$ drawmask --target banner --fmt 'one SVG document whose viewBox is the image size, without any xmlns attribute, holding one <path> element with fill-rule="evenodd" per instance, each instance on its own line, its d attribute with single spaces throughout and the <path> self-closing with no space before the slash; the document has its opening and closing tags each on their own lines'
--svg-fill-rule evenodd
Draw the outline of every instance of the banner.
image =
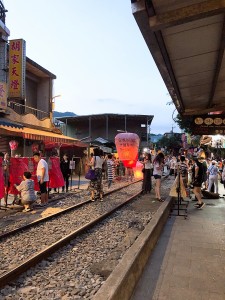
<svg viewBox="0 0 225 300">
<path fill-rule="evenodd" d="M 15 187 L 14 188 L 14 184 L 20 185 L 19 184 L 22 182 L 23 178 L 23 173 L 26 171 L 28 171 L 28 158 L 10 158 L 9 175 L 9 177 L 10 185 L 8 194 L 17 194 L 19 193 Z"/>
<path fill-rule="evenodd" d="M 39 184 L 37 180 L 36 172 L 37 168 L 37 164 L 34 160 L 32 156 L 31 158 L 25 157 L 20 157 L 18 158 L 10 158 L 9 177 L 10 185 L 8 193 L 11 194 L 17 194 L 19 193 L 15 187 L 14 188 L 14 184 L 20 184 L 23 179 L 23 174 L 25 171 L 29 171 L 32 175 L 31 179 L 34 180 L 34 187 L 35 191 L 39 191 Z M 49 187 L 52 188 L 60 187 L 64 186 L 64 180 L 60 167 L 60 162 L 59 157 L 52 157 L 48 159 L 49 175 Z M 0 161 L 0 198 L 1 196 L 1 185 L 3 185 L 4 180 L 2 179 L 1 181 L 1 174 L 2 170 L 1 163 Z M 4 185 L 3 187 L 3 196 L 4 194 Z M 2 176 L 3 178 L 3 173 Z"/>
<path fill-rule="evenodd" d="M 48 161 L 49 171 L 49 186 L 50 188 L 54 188 L 61 187 L 65 185 L 64 180 L 60 167 L 60 162 L 59 157 L 50 157 Z"/>
<path fill-rule="evenodd" d="M 18 98 L 25 99 L 25 81 L 26 59 L 26 42 L 22 39 L 18 39 L 14 40 L 11 40 L 9 46 L 9 92 L 8 94 L 9 98 Z"/>
<path fill-rule="evenodd" d="M 3 170 L 3 166 L 2 164 L 3 160 L 1 156 L 0 158 L 0 198 L 1 200 L 4 196 L 4 183 Z"/>
<path fill-rule="evenodd" d="M 14 188 L 14 184 L 18 184 L 17 185 L 21 183 L 23 179 L 23 174 L 26 170 L 27 171 L 31 172 L 32 176 L 31 180 L 34 180 L 34 185 L 35 183 L 34 189 L 39 192 L 39 183 L 38 185 L 36 174 L 37 164 L 38 163 L 34 162 L 33 158 L 21 157 L 18 158 L 10 158 L 10 165 L 9 169 L 10 177 L 9 176 L 10 185 L 8 193 L 11 194 L 17 194 L 19 193 L 15 187 Z"/>
</svg>

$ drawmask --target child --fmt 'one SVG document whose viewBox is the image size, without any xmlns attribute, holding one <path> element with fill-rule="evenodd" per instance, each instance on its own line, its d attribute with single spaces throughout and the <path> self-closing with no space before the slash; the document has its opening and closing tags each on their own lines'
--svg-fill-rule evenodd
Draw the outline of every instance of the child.
<svg viewBox="0 0 225 300">
<path fill-rule="evenodd" d="M 23 212 L 27 212 L 31 210 L 31 209 L 30 205 L 34 202 L 36 201 L 36 197 L 34 189 L 34 182 L 31 178 L 32 174 L 31 173 L 27 171 L 28 172 L 24 172 L 23 177 L 23 181 L 17 186 L 16 184 L 14 185 L 19 192 L 21 192 L 21 201 L 24 206 L 24 208 Z"/>
</svg>

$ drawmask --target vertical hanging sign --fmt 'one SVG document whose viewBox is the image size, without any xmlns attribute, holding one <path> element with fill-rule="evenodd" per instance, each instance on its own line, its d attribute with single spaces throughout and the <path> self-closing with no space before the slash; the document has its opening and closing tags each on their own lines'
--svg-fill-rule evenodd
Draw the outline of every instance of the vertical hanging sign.
<svg viewBox="0 0 225 300">
<path fill-rule="evenodd" d="M 17 98 L 24 99 L 25 97 L 25 81 L 26 59 L 26 42 L 22 39 L 17 39 L 15 40 L 10 40 L 9 49 L 9 98 Z"/>
<path fill-rule="evenodd" d="M 0 112 L 5 112 L 5 111 L 7 107 L 7 87 L 5 82 L 0 82 Z"/>
</svg>

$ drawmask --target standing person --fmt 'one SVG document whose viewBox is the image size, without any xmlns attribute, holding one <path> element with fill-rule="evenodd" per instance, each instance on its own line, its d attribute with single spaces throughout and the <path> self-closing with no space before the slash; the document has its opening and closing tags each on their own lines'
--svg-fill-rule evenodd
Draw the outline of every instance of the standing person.
<svg viewBox="0 0 225 300">
<path fill-rule="evenodd" d="M 39 152 L 33 153 L 34 161 L 38 163 L 36 173 L 39 184 L 39 186 L 41 194 L 41 206 L 45 206 L 48 202 L 48 201 L 47 182 L 49 181 L 48 166 L 47 162 L 43 159 L 41 157 Z"/>
<path fill-rule="evenodd" d="M 4 204 L 6 208 L 7 206 L 8 194 L 10 185 L 9 176 L 9 170 L 10 162 L 10 158 L 8 153 L 5 153 L 4 155 L 3 164 L 2 162 L 3 167 L 3 171 L 4 185 Z"/>
<path fill-rule="evenodd" d="M 64 154 L 62 159 L 60 163 L 60 167 L 64 180 L 64 186 L 62 188 L 62 192 L 64 192 L 65 190 L 65 186 L 66 184 L 66 192 L 68 192 L 69 182 L 69 178 L 71 174 L 70 163 L 70 161 L 68 159 L 68 155 L 66 154 Z"/>
<path fill-rule="evenodd" d="M 143 172 L 143 178 L 142 193 L 144 194 L 149 192 L 150 194 L 152 187 L 152 183 L 151 179 L 153 166 L 152 164 L 151 155 L 149 152 L 147 155 L 146 153 L 143 162 L 144 167 Z"/>
<path fill-rule="evenodd" d="M 160 152 L 154 159 L 153 162 L 153 175 L 155 179 L 155 191 L 156 199 L 161 202 L 165 202 L 164 201 L 161 197 L 160 191 L 161 185 L 161 180 L 164 164 L 164 154 Z"/>
<path fill-rule="evenodd" d="M 182 178 L 185 188 L 187 188 L 188 180 L 188 164 L 187 164 L 185 156 L 181 155 L 180 160 L 181 161 L 180 166 L 180 171 Z"/>
<path fill-rule="evenodd" d="M 108 158 L 106 162 L 107 164 L 107 168 L 108 184 L 108 188 L 110 188 L 114 178 L 113 170 L 113 166 L 114 162 L 112 158 L 112 154 L 108 154 Z"/>
<path fill-rule="evenodd" d="M 221 177 L 224 187 L 225 189 L 225 160 L 223 160 L 222 172 Z M 223 196 L 225 196 L 224 194 Z"/>
<path fill-rule="evenodd" d="M 204 167 L 203 163 L 204 159 L 203 157 L 200 157 L 195 160 L 194 171 L 194 176 L 193 187 L 194 185 L 193 191 L 198 202 L 194 205 L 197 209 L 201 209 L 203 208 L 205 204 L 202 200 L 201 195 L 201 188 L 202 184 L 204 181 Z"/>
<path fill-rule="evenodd" d="M 103 152 L 98 148 L 94 148 L 93 153 L 94 151 L 93 156 L 90 162 L 90 166 L 95 170 L 95 179 L 91 180 L 90 183 L 91 196 L 91 200 L 94 201 L 99 198 L 100 198 L 100 201 L 103 201 L 103 194 L 102 175 L 102 167 L 104 160 L 103 156 Z"/>
<path fill-rule="evenodd" d="M 23 212 L 27 212 L 31 210 L 31 206 L 30 205 L 36 201 L 36 197 L 34 189 L 34 181 L 31 179 L 32 175 L 30 172 L 24 172 L 23 177 L 23 181 L 18 185 L 14 185 L 19 192 L 21 192 L 21 202 L 24 206 L 24 208 Z"/>
<path fill-rule="evenodd" d="M 208 166 L 207 172 L 209 176 L 208 193 L 209 191 L 210 193 L 213 183 L 215 188 L 214 191 L 216 193 L 218 193 L 218 174 L 222 174 L 219 171 L 218 166 L 217 168 L 216 162 L 214 159 L 209 167 Z"/>
<path fill-rule="evenodd" d="M 175 175 L 175 169 L 177 161 L 175 156 L 174 155 L 170 161 L 169 165 L 170 171 L 169 175 Z"/>
<path fill-rule="evenodd" d="M 132 183 L 134 175 L 133 170 L 133 168 L 131 167 L 126 167 L 125 171 L 126 177 L 126 181 L 129 181 L 129 179 Z"/>
</svg>

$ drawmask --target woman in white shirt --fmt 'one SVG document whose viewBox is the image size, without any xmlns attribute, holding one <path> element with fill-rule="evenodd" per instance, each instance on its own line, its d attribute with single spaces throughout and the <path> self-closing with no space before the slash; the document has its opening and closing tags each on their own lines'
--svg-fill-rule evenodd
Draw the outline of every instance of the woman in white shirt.
<svg viewBox="0 0 225 300">
<path fill-rule="evenodd" d="M 153 175 L 155 179 L 155 191 L 156 199 L 161 202 L 165 201 L 161 198 L 160 192 L 161 184 L 161 180 L 164 164 L 164 154 L 160 152 L 155 158 L 153 162 Z"/>
<path fill-rule="evenodd" d="M 151 179 L 153 167 L 151 158 L 151 154 L 146 154 L 144 158 L 143 165 L 144 165 L 143 172 L 143 178 L 142 193 L 144 194 L 149 192 L 150 193 L 152 188 L 152 184 Z"/>
<path fill-rule="evenodd" d="M 90 166 L 95 170 L 95 179 L 94 179 L 90 181 L 90 188 L 89 186 L 91 193 L 91 200 L 94 201 L 99 198 L 100 198 L 100 201 L 103 201 L 103 194 L 102 175 L 102 167 L 104 160 L 103 156 L 103 152 L 102 150 L 98 148 L 94 148 L 94 151 L 93 149 L 94 154 L 90 162 Z"/>
</svg>

